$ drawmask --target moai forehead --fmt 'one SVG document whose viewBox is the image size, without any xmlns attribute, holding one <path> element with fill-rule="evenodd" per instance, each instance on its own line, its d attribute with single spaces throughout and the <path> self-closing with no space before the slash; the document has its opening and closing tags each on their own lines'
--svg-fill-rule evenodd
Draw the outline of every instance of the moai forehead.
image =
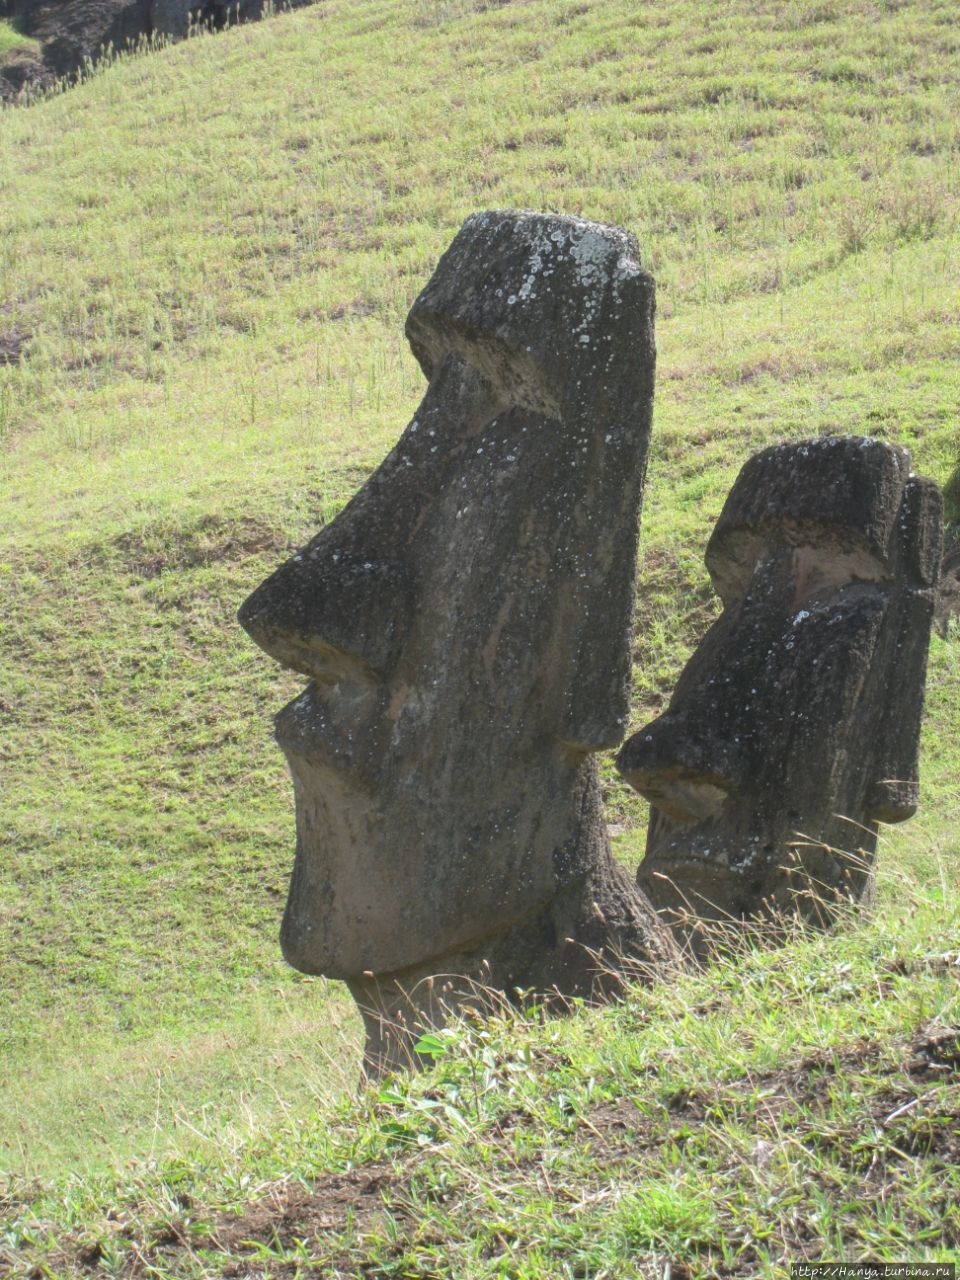
<svg viewBox="0 0 960 1280">
<path fill-rule="evenodd" d="M 470 216 L 440 261 L 433 277 L 414 304 L 406 323 L 407 340 L 429 380 L 447 354 L 455 351 L 484 375 L 505 401 L 561 421 L 571 430 L 579 429 L 586 411 L 599 410 L 600 424 L 608 427 L 622 418 L 625 409 L 650 394 L 652 280 L 641 270 L 636 239 L 620 229 L 578 219 L 531 213 L 485 212 Z"/>
<path fill-rule="evenodd" d="M 939 499 L 931 482 L 911 476 L 909 451 L 869 437 L 827 437 L 799 443 L 781 444 L 758 453 L 745 464 L 726 501 L 707 546 L 705 560 L 715 588 L 725 603 L 741 595 L 758 561 L 782 546 L 820 551 L 823 562 L 833 561 L 836 581 L 855 579 L 876 581 L 901 577 L 908 584 L 928 588 L 938 575 L 936 547 L 939 525 L 933 509 Z"/>
</svg>

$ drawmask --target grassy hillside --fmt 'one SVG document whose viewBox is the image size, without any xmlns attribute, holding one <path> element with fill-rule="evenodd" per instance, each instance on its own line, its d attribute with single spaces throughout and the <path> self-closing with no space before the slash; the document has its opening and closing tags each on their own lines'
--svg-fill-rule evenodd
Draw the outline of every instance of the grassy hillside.
<svg viewBox="0 0 960 1280">
<path fill-rule="evenodd" d="M 161 1163 L 124 1177 L 156 1214 L 178 1167 L 226 1201 L 283 1174 L 294 1179 L 392 1153 L 388 1134 L 432 1098 L 382 1104 L 358 1149 L 325 1125 L 354 1082 L 358 1028 L 336 984 L 306 981 L 283 967 L 275 938 L 291 859 L 292 802 L 269 719 L 297 686 L 250 647 L 232 620 L 238 603 L 277 561 L 335 513 L 388 448 L 416 405 L 423 382 L 401 339 L 404 314 L 461 220 L 477 207 L 524 206 L 580 214 L 629 226 L 658 282 L 658 388 L 638 601 L 635 723 L 658 708 L 714 610 L 700 556 L 713 520 L 742 461 L 762 444 L 826 432 L 866 432 L 910 446 L 916 468 L 943 483 L 957 462 L 960 389 L 960 42 L 952 0 L 697 3 L 693 0 L 520 0 L 494 8 L 459 0 L 326 0 L 315 7 L 113 65 L 74 91 L 0 116 L 0 718 L 0 1168 L 10 1172 L 13 1252 L 27 1257 L 29 1179 L 83 1175 L 82 1190 L 45 1200 L 41 1218 L 64 1227 L 92 1221 L 117 1170 L 133 1157 Z M 607 1035 L 666 1062 L 657 1089 L 688 1089 L 686 1070 L 713 1069 L 728 1110 L 747 1083 L 782 1065 L 801 1096 L 818 1053 L 878 1087 L 850 1088 L 850 1131 L 902 1096 L 859 1043 L 872 1037 L 884 1062 L 958 1020 L 953 962 L 915 960 L 957 951 L 958 657 L 956 633 L 934 641 L 924 738 L 922 814 L 886 835 L 882 908 L 876 927 L 759 961 L 763 1007 L 722 1000 L 723 1035 L 682 1016 L 663 1042 L 644 1038 L 669 1007 L 556 1031 L 582 1088 L 590 1075 L 571 1045 Z M 608 801 L 619 854 L 634 865 L 643 849 L 644 807 L 608 775 Z M 624 1202 L 585 1172 L 570 1220 L 587 1225 Z M 521 1275 L 485 1258 L 367 1274 Z M 839 1021 L 816 1013 L 844 963 L 860 973 Z M 883 1250 L 925 1250 L 895 1195 Z M 606 1094 L 577 1094 L 576 1115 L 616 1096 L 620 1059 L 603 1047 Z M 618 1261 L 575 1253 L 569 1275 L 627 1274 Z M 939 1137 L 906 1150 L 936 1180 L 945 1148 Z M 777 1183 L 757 1221 L 781 1222 L 795 1193 Z M 529 1208 L 503 1234 L 521 1248 L 540 1211 Z M 716 1264 L 717 1219 L 690 1229 Z M 786 1241 L 748 1264 L 773 1275 Z M 920 1092 L 956 1087 L 949 1063 Z M 904 971 L 871 984 L 880 956 Z M 745 1036 L 764 1058 L 728 1057 Z M 569 1124 L 547 1134 L 562 1162 Z M 804 1030 L 791 975 L 809 994 Z M 753 989 L 735 967 L 715 983 Z M 565 1274 L 553 1256 L 528 1275 Z M 530 1089 L 545 1086 L 531 1047 Z M 703 993 L 680 998 L 692 1011 L 711 1004 Z M 468 1126 L 501 1124 L 475 1107 Z"/>
</svg>

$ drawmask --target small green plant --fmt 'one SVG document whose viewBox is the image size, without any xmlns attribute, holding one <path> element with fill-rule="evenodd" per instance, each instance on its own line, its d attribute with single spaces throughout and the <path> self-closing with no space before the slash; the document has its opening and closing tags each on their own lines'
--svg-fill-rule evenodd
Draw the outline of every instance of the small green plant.
<svg viewBox="0 0 960 1280">
<path fill-rule="evenodd" d="M 629 1252 L 652 1251 L 682 1258 L 716 1241 L 719 1223 L 716 1210 L 702 1188 L 692 1189 L 677 1181 L 653 1182 L 626 1195 L 620 1200 L 612 1217 L 611 1230 L 621 1237 L 623 1248 Z"/>
<path fill-rule="evenodd" d="M 844 203 L 840 211 L 838 222 L 841 251 L 844 255 L 861 253 L 866 248 L 877 227 L 877 213 L 869 202 L 864 199 L 854 198 Z"/>
<path fill-rule="evenodd" d="M 38 52 L 39 46 L 37 41 L 22 34 L 13 22 L 6 20 L 0 19 L 0 60 L 11 52 L 22 51 Z"/>
</svg>

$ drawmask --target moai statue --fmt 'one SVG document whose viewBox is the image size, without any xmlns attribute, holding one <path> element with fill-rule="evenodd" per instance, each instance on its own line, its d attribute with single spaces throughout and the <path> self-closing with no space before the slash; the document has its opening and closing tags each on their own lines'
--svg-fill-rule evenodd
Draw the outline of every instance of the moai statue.
<svg viewBox="0 0 960 1280">
<path fill-rule="evenodd" d="M 240 609 L 241 624 L 268 654 L 311 679 L 307 689 L 278 715 L 276 735 L 293 775 L 299 840 L 281 938 L 286 959 L 299 970 L 344 979 L 364 1014 L 368 1073 L 409 1065 L 417 1032 L 482 999 L 477 983 L 511 998 L 517 990 L 588 996 L 616 982 L 617 971 L 658 973 L 677 958 L 673 938 L 608 849 L 594 754 L 622 742 L 628 709 L 629 647 L 638 524 L 651 417 L 654 365 L 653 280 L 640 269 L 636 240 L 620 230 L 570 218 L 498 211 L 469 217 L 409 313 L 406 334 L 429 383 L 423 402 L 391 453 L 339 516 L 259 587 Z"/>
<path fill-rule="evenodd" d="M 705 562 L 724 609 L 682 673 L 666 713 L 628 739 L 617 760 L 619 771 L 653 806 L 639 884 L 695 953 L 703 954 L 712 931 L 700 923 L 789 914 L 820 924 L 830 923 L 839 903 L 870 901 L 879 824 L 907 820 L 918 806 L 917 751 L 930 629 L 941 553 L 941 497 L 933 482 L 911 475 L 908 451 L 873 439 L 844 437 L 775 446 L 754 456 L 741 470 L 708 543 Z"/>
</svg>

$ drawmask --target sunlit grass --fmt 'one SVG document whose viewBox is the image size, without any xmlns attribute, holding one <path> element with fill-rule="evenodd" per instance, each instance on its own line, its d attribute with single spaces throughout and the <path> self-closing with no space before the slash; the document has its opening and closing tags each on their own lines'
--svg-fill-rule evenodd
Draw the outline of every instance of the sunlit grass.
<svg viewBox="0 0 960 1280">
<path fill-rule="evenodd" d="M 391 1079 L 349 1103 L 318 1091 L 309 1110 L 278 1107 L 264 1126 L 237 1106 L 231 1120 L 220 1119 L 214 1102 L 191 1120 L 178 1112 L 180 1148 L 104 1177 L 79 1179 L 53 1191 L 16 1181 L 7 1187 L 8 1226 L 0 1254 L 67 1277 L 95 1261 L 120 1273 L 176 1277 L 221 1275 L 226 1267 L 256 1268 L 256 1275 L 310 1274 L 537 1278 L 662 1275 L 667 1265 L 703 1276 L 726 1268 L 740 1276 L 781 1277 L 791 1261 L 839 1256 L 849 1260 L 944 1261 L 954 1257 L 958 1233 L 957 960 L 960 937 L 956 895 L 930 895 L 895 875 L 881 896 L 892 903 L 871 923 L 853 921 L 834 937 L 801 935 L 772 950 L 758 937 L 702 974 L 665 987 L 634 991 L 614 1009 L 577 1011 L 561 1024 L 537 1016 L 455 1025 L 426 1045 L 436 1064 L 426 1075 Z"/>
<path fill-rule="evenodd" d="M 0 20 L 0 57 L 13 50 L 25 49 L 36 50 L 37 42 L 24 36 L 8 21 Z"/>
</svg>

